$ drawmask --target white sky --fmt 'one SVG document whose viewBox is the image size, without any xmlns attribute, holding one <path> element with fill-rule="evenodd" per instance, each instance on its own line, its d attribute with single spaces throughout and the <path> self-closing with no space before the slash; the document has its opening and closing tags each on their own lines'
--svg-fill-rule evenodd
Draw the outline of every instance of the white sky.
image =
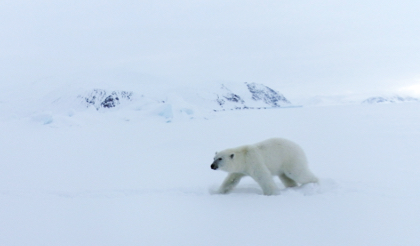
<svg viewBox="0 0 420 246">
<path fill-rule="evenodd" d="M 420 1 L 371 1 L 312 1 L 300 0 L 280 1 L 214 1 L 118 1 L 96 0 L 72 1 L 35 1 L 1 0 L 0 5 L 0 84 L 10 84 L 28 82 L 51 76 L 61 78 L 82 72 L 115 70 L 141 73 L 177 83 L 194 83 L 221 81 L 259 82 L 273 87 L 286 94 L 336 94 L 380 91 L 415 92 L 406 88 L 419 88 L 420 40 Z"/>
</svg>

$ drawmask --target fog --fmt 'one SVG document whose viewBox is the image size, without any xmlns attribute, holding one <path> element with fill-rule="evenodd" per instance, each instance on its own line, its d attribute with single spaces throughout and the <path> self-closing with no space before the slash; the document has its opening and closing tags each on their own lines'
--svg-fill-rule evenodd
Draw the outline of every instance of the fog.
<svg viewBox="0 0 420 246">
<path fill-rule="evenodd" d="M 418 15 L 420 1 L 321 1 L 123 1 L 89 0 L 85 1 L 0 1 L 0 74 L 0 82 L 3 86 L 15 84 L 30 84 L 46 78 L 67 78 L 76 74 L 85 73 L 117 71 L 137 74 L 141 77 L 156 78 L 144 82 L 161 81 L 183 84 L 202 83 L 214 83 L 222 81 L 257 82 L 272 86 L 287 94 L 296 95 L 343 94 L 377 92 L 419 94 L 420 74 L 417 67 L 420 62 L 420 21 Z"/>
</svg>

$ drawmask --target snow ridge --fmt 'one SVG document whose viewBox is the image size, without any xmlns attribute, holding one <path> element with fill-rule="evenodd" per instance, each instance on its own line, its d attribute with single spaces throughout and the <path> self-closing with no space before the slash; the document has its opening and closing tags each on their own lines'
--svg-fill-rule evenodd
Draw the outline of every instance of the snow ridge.
<svg viewBox="0 0 420 246">
<path fill-rule="evenodd" d="M 368 104 L 385 103 L 394 103 L 413 102 L 420 102 L 420 100 L 416 98 L 410 97 L 392 96 L 390 97 L 372 97 L 367 99 L 362 102 L 364 104 Z"/>
</svg>

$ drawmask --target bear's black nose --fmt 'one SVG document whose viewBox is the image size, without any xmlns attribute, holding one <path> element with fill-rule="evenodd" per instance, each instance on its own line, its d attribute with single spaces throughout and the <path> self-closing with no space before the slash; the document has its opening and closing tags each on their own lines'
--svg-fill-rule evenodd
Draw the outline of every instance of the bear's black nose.
<svg viewBox="0 0 420 246">
<path fill-rule="evenodd" d="M 211 166 L 211 169 L 215 170 L 219 167 L 217 165 L 213 163 Z"/>
</svg>

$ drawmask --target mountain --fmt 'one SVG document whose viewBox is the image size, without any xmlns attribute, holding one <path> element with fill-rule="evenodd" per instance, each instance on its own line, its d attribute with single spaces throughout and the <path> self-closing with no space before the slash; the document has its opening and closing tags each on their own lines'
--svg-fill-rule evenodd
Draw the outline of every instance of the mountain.
<svg viewBox="0 0 420 246">
<path fill-rule="evenodd" d="M 415 98 L 407 96 L 403 97 L 404 96 L 373 96 L 362 94 L 352 94 L 350 95 L 342 95 L 320 96 L 316 96 L 299 100 L 298 101 L 299 104 L 305 106 L 331 106 L 340 105 L 363 104 L 370 104 L 389 103 L 393 103 L 416 102 L 420 102 L 420 99 Z"/>
<path fill-rule="evenodd" d="M 265 85 L 256 83 L 246 83 L 234 84 L 228 86 L 224 84 L 221 85 L 218 92 L 215 93 L 216 97 L 216 101 L 220 107 L 219 109 L 213 109 L 216 111 L 223 110 L 246 109 L 261 109 L 292 106 L 291 102 L 285 98 L 282 94 Z"/>
<path fill-rule="evenodd" d="M 394 103 L 413 102 L 420 102 L 420 100 L 416 98 L 410 97 L 393 96 L 389 97 L 371 97 L 361 102 L 364 104 L 370 104 L 387 103 Z"/>
<path fill-rule="evenodd" d="M 152 96 L 157 104 L 163 104 L 174 103 L 173 98 L 178 97 L 177 102 L 184 101 L 191 101 L 191 97 L 201 97 L 201 101 L 196 99 L 194 101 L 195 106 L 209 109 L 215 111 L 241 109 L 261 109 L 288 106 L 292 104 L 282 94 L 262 84 L 252 83 L 246 83 L 232 84 L 228 85 L 222 84 L 212 92 L 204 88 L 197 88 L 192 91 L 182 88 L 168 92 L 162 92 L 160 97 Z M 126 104 L 133 101 L 133 96 L 141 93 L 140 92 L 119 90 L 92 89 L 77 96 L 85 107 L 93 106 L 97 110 L 117 107 L 121 104 Z M 206 104 L 204 101 L 208 101 Z"/>
<path fill-rule="evenodd" d="M 37 94 L 20 94 L 19 104 L 5 101 L 2 106 L 13 105 L 14 117 L 23 118 L 28 117 L 43 124 L 50 124 L 60 118 L 70 119 L 76 114 L 84 112 L 91 114 L 96 111 L 102 113 L 119 111 L 118 115 L 126 119 L 137 117 L 146 118 L 155 117 L 162 118 L 168 122 L 180 118 L 190 119 L 195 118 L 208 118 L 215 112 L 230 110 L 261 109 L 288 107 L 292 106 L 291 102 L 279 92 L 267 86 L 257 83 L 238 83 L 198 84 L 190 86 L 180 86 L 172 84 L 159 84 L 137 81 L 127 81 L 123 78 L 117 77 L 115 84 L 110 82 L 102 84 L 98 81 L 94 83 L 82 83 L 90 79 L 75 79 L 77 83 L 62 83 L 60 87 L 52 80 L 43 83 L 42 91 L 37 84 L 31 89 Z M 55 86 L 48 90 L 47 84 Z"/>
</svg>

